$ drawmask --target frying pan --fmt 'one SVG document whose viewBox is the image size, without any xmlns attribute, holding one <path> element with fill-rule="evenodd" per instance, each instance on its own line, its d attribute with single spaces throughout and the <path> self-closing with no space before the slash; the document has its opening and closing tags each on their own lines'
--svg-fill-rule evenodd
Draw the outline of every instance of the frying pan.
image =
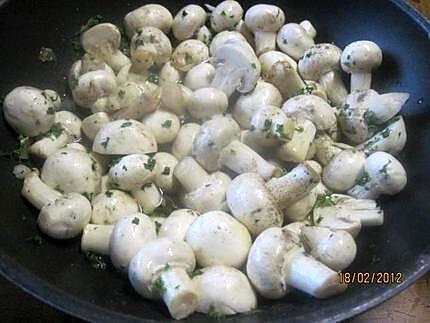
<svg viewBox="0 0 430 323">
<path fill-rule="evenodd" d="M 418 279 L 430 269 L 430 96 L 430 25 L 416 12 L 400 0 L 349 1 L 345 0 L 318 1 L 308 0 L 290 0 L 276 3 L 285 10 L 288 21 L 312 20 L 318 31 L 318 42 L 334 42 L 341 48 L 353 40 L 368 39 L 379 43 L 384 53 L 384 63 L 374 75 L 374 88 L 379 91 L 406 91 L 412 95 L 402 112 L 406 119 L 409 139 L 405 151 L 399 156 L 408 171 L 408 186 L 401 194 L 381 201 L 387 217 L 382 227 L 362 230 L 358 240 L 358 256 L 348 271 L 378 271 L 401 272 L 404 276 L 403 283 L 394 285 L 386 284 L 353 285 L 342 295 L 326 300 L 318 300 L 296 292 L 279 301 L 260 301 L 259 309 L 248 315 L 239 315 L 227 318 L 236 322 L 278 322 L 288 320 L 298 322 L 323 321 L 338 321 L 360 313 L 395 295 Z M 36 213 L 20 196 L 20 184 L 12 175 L 13 160 L 0 159 L 0 271 L 8 279 L 41 300 L 70 314 L 88 320 L 107 321 L 170 321 L 166 308 L 156 303 L 145 301 L 132 291 L 126 279 L 113 270 L 97 271 L 90 266 L 79 251 L 79 239 L 61 242 L 49 240 L 39 247 L 27 241 L 36 231 Z M 18 85 L 31 85 L 41 88 L 51 88 L 66 94 L 65 106 L 72 109 L 74 105 L 68 96 L 65 76 L 74 58 L 69 38 L 92 16 L 100 13 L 114 23 L 119 23 L 127 12 L 143 4 L 143 1 L 104 1 L 100 0 L 50 1 L 0 1 L 0 97 Z M 2 120 L 0 130 L 0 148 L 7 151 L 16 145 L 16 136 Z M 45 64 L 38 61 L 38 52 L 41 46 L 53 48 L 58 60 L 54 63 Z M 174 13 L 186 3 L 205 3 L 198 1 L 159 1 Z M 195 314 L 187 321 L 200 323 L 206 320 L 205 315 Z M 261 1 L 240 1 L 245 8 Z"/>
</svg>

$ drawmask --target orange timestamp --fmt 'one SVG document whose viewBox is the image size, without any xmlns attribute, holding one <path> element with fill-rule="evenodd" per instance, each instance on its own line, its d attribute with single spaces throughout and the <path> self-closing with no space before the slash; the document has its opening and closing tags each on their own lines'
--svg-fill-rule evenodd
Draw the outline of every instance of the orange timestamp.
<svg viewBox="0 0 430 323">
<path fill-rule="evenodd" d="M 338 279 L 340 284 L 399 284 L 403 282 L 404 274 L 401 272 L 338 272 Z"/>
</svg>

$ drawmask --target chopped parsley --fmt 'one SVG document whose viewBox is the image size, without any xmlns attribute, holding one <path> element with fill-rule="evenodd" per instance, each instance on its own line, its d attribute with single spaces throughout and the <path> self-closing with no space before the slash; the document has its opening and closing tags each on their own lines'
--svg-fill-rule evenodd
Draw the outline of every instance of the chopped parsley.
<svg viewBox="0 0 430 323">
<path fill-rule="evenodd" d="M 279 139 L 286 142 L 291 140 L 291 138 L 285 133 L 284 129 L 284 125 L 280 124 L 277 124 L 276 127 L 276 132 L 278 136 Z"/>
<path fill-rule="evenodd" d="M 132 123 L 131 121 L 127 121 L 123 123 L 122 123 L 120 127 L 123 128 L 129 127 L 133 124 Z"/>
<path fill-rule="evenodd" d="M 212 304 L 209 308 L 207 315 L 208 318 L 211 319 L 216 320 L 220 320 L 224 318 L 226 316 L 223 313 L 216 311 L 215 307 Z"/>
<path fill-rule="evenodd" d="M 164 128 L 171 128 L 172 124 L 172 120 L 166 120 L 160 125 Z"/>
<path fill-rule="evenodd" d="M 330 192 L 325 193 L 327 194 L 319 195 L 315 203 L 314 209 L 315 208 L 321 208 L 333 206 L 335 205 L 335 202 L 333 200 L 332 193 Z"/>
<path fill-rule="evenodd" d="M 256 69 L 257 67 L 255 63 L 252 63 L 251 66 L 253 69 Z"/>
<path fill-rule="evenodd" d="M 390 165 L 391 161 L 390 159 L 379 171 L 379 173 L 384 174 L 384 178 L 387 179 L 388 177 L 388 171 L 387 167 Z"/>
<path fill-rule="evenodd" d="M 131 220 L 132 224 L 139 225 L 140 221 L 141 220 L 137 217 L 134 217 L 132 221 Z"/>
<path fill-rule="evenodd" d="M 54 123 L 51 127 L 49 131 L 45 134 L 45 137 L 50 137 L 51 139 L 55 139 L 59 137 L 63 132 L 64 130 L 63 126 L 59 123 Z"/>
<path fill-rule="evenodd" d="M 226 16 L 227 15 L 224 9 L 221 13 L 222 16 Z"/>
<path fill-rule="evenodd" d="M 88 252 L 85 252 L 85 256 L 86 260 L 90 263 L 91 267 L 98 270 L 105 270 L 107 266 L 107 265 L 102 256 L 96 254 L 96 253 L 90 251 L 86 251 Z"/>
<path fill-rule="evenodd" d="M 265 132 L 268 131 L 270 131 L 272 126 L 272 121 L 269 119 L 265 119 L 264 124 L 264 126 L 262 130 Z M 282 127 L 283 129 L 283 126 Z"/>
<path fill-rule="evenodd" d="M 164 293 L 166 290 L 164 283 L 161 277 L 159 277 L 154 281 L 153 286 L 153 292 L 155 296 L 162 297 Z"/>
<path fill-rule="evenodd" d="M 156 221 L 154 221 L 155 226 L 156 230 L 157 235 L 158 234 L 160 229 L 162 225 L 160 222 Z"/>
<path fill-rule="evenodd" d="M 49 114 L 53 115 L 53 113 L 54 115 L 56 111 L 55 107 L 51 106 L 49 106 L 46 113 Z"/>
<path fill-rule="evenodd" d="M 191 279 L 199 275 L 203 274 L 203 271 L 201 269 L 197 269 L 192 272 L 188 274 Z"/>
<path fill-rule="evenodd" d="M 92 193 L 85 192 L 81 194 L 91 202 L 93 197 L 93 193 Z"/>
<path fill-rule="evenodd" d="M 365 171 L 362 176 L 357 179 L 355 183 L 356 185 L 363 186 L 370 181 L 370 179 L 369 174 Z"/>
<path fill-rule="evenodd" d="M 387 127 L 388 128 L 386 128 L 381 132 L 381 136 L 384 138 L 386 138 L 390 135 L 391 131 L 391 129 Z"/>
<path fill-rule="evenodd" d="M 94 26 L 99 24 L 105 22 L 106 20 L 102 15 L 98 14 L 97 15 L 90 17 L 85 24 L 81 26 L 79 31 L 74 33 L 71 39 L 72 48 L 77 56 L 81 55 L 83 53 L 83 49 L 80 41 L 80 37 L 82 33 L 83 33 Z"/>
<path fill-rule="evenodd" d="M 147 77 L 146 81 L 153 83 L 157 85 L 159 84 L 159 74 L 154 72 L 150 72 L 149 76 Z"/>
<path fill-rule="evenodd" d="M 189 13 L 185 10 L 183 10 L 182 13 L 182 17 L 186 17 L 188 14 Z"/>
<path fill-rule="evenodd" d="M 168 216 L 175 210 L 179 208 L 178 207 L 174 200 L 169 196 L 168 195 L 163 193 L 163 196 L 161 204 L 152 212 L 151 216 L 167 217 Z"/>
<path fill-rule="evenodd" d="M 18 147 L 15 149 L 11 151 L 7 152 L 0 152 L 0 158 L 1 156 L 5 157 L 18 159 L 20 161 L 29 159 L 29 148 L 32 142 L 31 138 L 21 135 L 18 136 L 19 143 Z"/>
<path fill-rule="evenodd" d="M 312 85 L 306 84 L 305 87 L 304 87 L 297 92 L 297 95 L 307 95 L 312 94 L 312 93 L 314 89 Z"/>
<path fill-rule="evenodd" d="M 295 130 L 296 131 L 300 133 L 302 133 L 304 130 L 303 126 L 298 126 L 300 127 L 296 127 Z"/>
<path fill-rule="evenodd" d="M 34 235 L 26 239 L 26 241 L 29 241 L 38 246 L 42 245 L 45 241 L 42 236 L 38 233 L 35 233 Z"/>
<path fill-rule="evenodd" d="M 105 192 L 106 197 L 108 197 L 108 198 L 112 197 L 113 193 L 113 192 L 108 190 L 108 191 Z"/>
<path fill-rule="evenodd" d="M 104 141 L 101 142 L 101 146 L 105 149 L 106 149 L 108 144 L 110 140 L 110 137 L 106 137 L 104 140 Z"/>
<path fill-rule="evenodd" d="M 125 95 L 125 91 L 121 89 L 120 91 L 119 89 L 118 96 L 122 99 L 123 99 Z"/>
<path fill-rule="evenodd" d="M 212 141 L 209 141 L 208 144 L 209 147 L 212 147 L 216 144 Z"/>
<path fill-rule="evenodd" d="M 51 48 L 43 47 L 43 45 L 39 51 L 38 59 L 42 62 L 44 63 L 49 62 L 55 62 L 56 60 L 56 56 L 54 52 Z"/>
<path fill-rule="evenodd" d="M 64 191 L 58 183 L 54 188 L 54 190 L 55 190 L 63 194 L 64 194 Z"/>
<path fill-rule="evenodd" d="M 164 167 L 164 168 L 161 174 L 164 175 L 169 175 L 170 173 L 170 167 L 166 167 L 168 166 Z"/>
<path fill-rule="evenodd" d="M 152 171 L 153 171 L 154 168 L 156 164 L 156 160 L 153 158 L 151 157 L 149 158 L 147 163 L 144 163 L 145 170 L 146 169 Z"/>
</svg>

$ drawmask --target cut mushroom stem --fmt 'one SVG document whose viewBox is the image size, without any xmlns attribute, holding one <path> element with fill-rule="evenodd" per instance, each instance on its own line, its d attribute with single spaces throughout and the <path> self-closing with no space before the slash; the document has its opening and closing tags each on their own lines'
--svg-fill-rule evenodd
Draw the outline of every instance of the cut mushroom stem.
<svg viewBox="0 0 430 323">
<path fill-rule="evenodd" d="M 84 229 L 81 240 L 81 250 L 84 252 L 93 252 L 97 254 L 104 255 L 109 255 L 109 247 L 111 236 L 115 225 L 107 225 L 87 224 Z"/>
<path fill-rule="evenodd" d="M 186 191 L 189 192 L 193 191 L 204 185 L 208 178 L 208 174 L 194 159 L 190 157 L 186 157 L 180 161 L 174 170 L 174 175 L 178 180 Z M 192 174 L 192 176 L 189 175 Z"/>
<path fill-rule="evenodd" d="M 146 183 L 139 189 L 131 191 L 132 196 L 136 199 L 139 205 L 144 213 L 149 214 L 153 212 L 157 207 L 161 205 L 163 198 L 162 194 L 159 188 L 155 184 L 151 183 Z"/>
<path fill-rule="evenodd" d="M 40 178 L 38 172 L 32 171 L 25 176 L 23 185 L 21 193 L 36 209 L 41 209 L 44 205 L 57 199 L 63 195 L 60 192 L 52 188 L 43 182 Z"/>
</svg>

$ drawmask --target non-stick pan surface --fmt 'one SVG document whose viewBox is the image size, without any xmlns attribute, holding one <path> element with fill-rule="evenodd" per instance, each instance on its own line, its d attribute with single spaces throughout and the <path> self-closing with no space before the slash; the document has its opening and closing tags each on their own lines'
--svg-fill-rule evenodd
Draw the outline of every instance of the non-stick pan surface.
<svg viewBox="0 0 430 323">
<path fill-rule="evenodd" d="M 293 293 L 279 301 L 261 301 L 258 310 L 251 314 L 226 318 L 238 322 L 254 322 L 340 320 L 357 314 L 385 300 L 407 287 L 430 268 L 430 79 L 430 25 L 409 7 L 400 1 L 371 0 L 367 1 L 335 0 L 327 1 L 290 0 L 275 2 L 285 10 L 288 21 L 312 20 L 318 31 L 318 42 L 334 42 L 341 48 L 353 40 L 368 39 L 379 43 L 384 53 L 383 65 L 374 75 L 374 88 L 379 91 L 405 91 L 412 94 L 402 113 L 406 118 L 409 139 L 406 149 L 400 156 L 408 172 L 408 186 L 401 194 L 381 201 L 387 217 L 382 227 L 363 230 L 359 236 L 357 257 L 349 271 L 383 271 L 404 273 L 404 281 L 399 285 L 372 284 L 351 286 L 344 295 L 326 300 L 317 300 L 303 294 Z M 111 270 L 99 271 L 92 269 L 79 252 L 79 239 L 65 242 L 48 241 L 39 247 L 27 240 L 36 232 L 36 213 L 20 196 L 20 184 L 12 175 L 13 160 L 0 159 L 0 271 L 10 280 L 40 299 L 71 314 L 88 320 L 107 321 L 128 321 L 141 320 L 166 321 L 170 318 L 163 306 L 143 300 L 132 291 L 126 278 Z M 144 3 L 143 1 L 104 1 L 100 0 L 50 1 L 0 1 L 0 97 L 18 85 L 30 85 L 42 88 L 51 88 L 67 94 L 65 77 L 73 59 L 70 38 L 91 15 L 100 14 L 117 24 L 126 13 Z M 16 136 L 1 120 L 0 133 L 0 148 L 5 151 L 16 145 Z M 55 63 L 43 64 L 38 59 L 38 52 L 41 46 L 53 48 L 58 59 Z M 188 1 L 159 1 L 174 13 Z M 190 317 L 189 322 L 202 322 L 207 318 L 199 313 Z M 261 1 L 240 1 L 245 8 Z M 72 106 L 71 100 L 66 100 L 66 106 Z"/>
</svg>

